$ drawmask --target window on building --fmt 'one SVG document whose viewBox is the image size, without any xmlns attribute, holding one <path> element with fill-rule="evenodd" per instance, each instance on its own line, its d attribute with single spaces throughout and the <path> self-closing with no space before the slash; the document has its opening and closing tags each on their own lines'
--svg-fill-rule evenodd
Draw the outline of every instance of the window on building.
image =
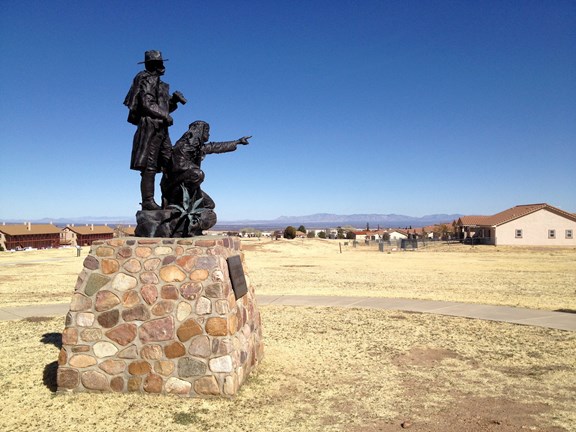
<svg viewBox="0 0 576 432">
<path fill-rule="evenodd" d="M 550 229 L 549 231 L 548 229 L 548 238 L 550 239 L 554 239 L 556 238 L 556 234 L 554 229 Z"/>
<path fill-rule="evenodd" d="M 567 229 L 565 232 L 565 238 L 568 239 L 572 239 L 573 237 L 573 231 L 571 229 Z"/>
<path fill-rule="evenodd" d="M 515 238 L 522 238 L 522 229 L 516 229 L 515 232 Z"/>
</svg>

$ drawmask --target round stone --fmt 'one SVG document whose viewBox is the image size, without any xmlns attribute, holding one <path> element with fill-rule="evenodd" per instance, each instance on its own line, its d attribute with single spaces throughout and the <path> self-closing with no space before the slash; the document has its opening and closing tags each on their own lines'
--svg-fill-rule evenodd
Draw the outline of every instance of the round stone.
<svg viewBox="0 0 576 432">
<path fill-rule="evenodd" d="M 197 302 L 196 305 L 196 313 L 199 315 L 203 315 L 211 313 L 211 300 L 205 297 L 200 297 Z"/>
<path fill-rule="evenodd" d="M 157 246 L 154 251 L 155 255 L 159 256 L 172 254 L 172 249 L 171 247 L 163 246 Z"/>
<path fill-rule="evenodd" d="M 195 269 L 190 275 L 190 280 L 194 282 L 201 282 L 207 279 L 209 274 L 207 269 Z"/>
<path fill-rule="evenodd" d="M 94 328 L 86 328 L 88 329 L 84 329 L 81 333 L 81 339 L 85 342 L 92 342 L 100 340 L 102 336 L 102 332 L 100 329 Z"/>
<path fill-rule="evenodd" d="M 110 247 L 105 246 L 101 246 L 96 249 L 96 255 L 100 257 L 110 257 L 114 255 L 114 249 Z"/>
<path fill-rule="evenodd" d="M 79 373 L 77 370 L 68 368 L 58 368 L 57 373 L 57 382 L 58 388 L 73 389 L 77 387 L 79 383 Z"/>
<path fill-rule="evenodd" d="M 233 369 L 233 365 L 231 355 L 220 357 L 209 360 L 210 371 L 217 373 L 230 373 Z"/>
<path fill-rule="evenodd" d="M 124 388 L 124 380 L 122 377 L 118 376 L 111 379 L 110 383 L 110 387 L 112 391 L 117 392 L 123 392 Z"/>
<path fill-rule="evenodd" d="M 129 289 L 132 289 L 136 287 L 138 283 L 137 279 L 133 277 L 123 273 L 118 273 L 114 278 L 112 282 L 112 288 L 118 291 L 125 291 Z"/>
<path fill-rule="evenodd" d="M 187 255 L 177 259 L 177 264 L 181 267 L 188 272 L 192 271 L 194 268 L 196 260 L 196 256 Z"/>
<path fill-rule="evenodd" d="M 181 282 L 186 279 L 186 275 L 178 266 L 174 265 L 170 265 L 160 269 L 160 276 L 163 281 L 168 282 Z"/>
<path fill-rule="evenodd" d="M 208 337 L 203 335 L 195 337 L 191 342 L 189 349 L 189 353 L 193 356 L 205 358 L 209 357 L 211 354 L 211 349 L 210 342 Z"/>
<path fill-rule="evenodd" d="M 194 389 L 197 394 L 204 395 L 220 395 L 220 390 L 218 384 L 214 376 L 209 376 L 207 377 L 203 377 L 198 379 L 194 384 Z"/>
<path fill-rule="evenodd" d="M 135 306 L 140 303 L 140 299 L 136 290 L 129 290 L 124 293 L 122 299 L 122 303 L 124 307 L 130 308 Z"/>
<path fill-rule="evenodd" d="M 106 274 L 110 274 L 115 273 L 119 270 L 119 264 L 117 260 L 113 259 L 106 258 L 102 260 L 101 265 L 101 269 L 102 273 Z"/>
<path fill-rule="evenodd" d="M 158 277 L 154 272 L 148 271 L 150 272 L 145 272 L 140 275 L 140 281 L 145 284 L 156 284 L 159 282 Z"/>
<path fill-rule="evenodd" d="M 74 312 L 79 311 L 84 311 L 89 310 L 92 306 L 92 300 L 89 298 L 81 294 L 77 293 L 76 293 L 74 294 L 73 294 L 71 303 L 70 310 Z"/>
<path fill-rule="evenodd" d="M 99 368 L 105 372 L 110 375 L 116 375 L 121 373 L 125 371 L 126 366 L 125 362 L 121 360 L 109 359 L 99 364 Z"/>
<path fill-rule="evenodd" d="M 152 374 L 150 374 L 145 378 L 144 383 L 144 390 L 148 393 L 160 393 L 162 390 L 163 383 L 163 379 L 158 375 Z"/>
<path fill-rule="evenodd" d="M 85 368 L 93 365 L 97 363 L 97 360 L 93 357 L 89 355 L 82 354 L 78 354 L 71 357 L 69 363 L 70 366 L 78 368 Z"/>
<path fill-rule="evenodd" d="M 152 254 L 152 250 L 150 247 L 140 246 L 138 247 L 137 247 L 135 251 L 137 256 L 141 258 L 145 258 L 151 255 Z"/>
<path fill-rule="evenodd" d="M 77 314 L 76 318 L 76 322 L 77 326 L 82 327 L 91 327 L 94 322 L 95 318 L 93 313 L 83 312 L 81 312 Z"/>
<path fill-rule="evenodd" d="M 73 345 L 77 344 L 78 338 L 78 331 L 75 327 L 64 328 L 62 335 L 62 344 L 65 345 Z"/>
<path fill-rule="evenodd" d="M 185 302 L 180 302 L 177 307 L 176 312 L 176 316 L 179 321 L 181 321 L 188 317 L 192 311 L 192 307 L 189 303 Z"/>
<path fill-rule="evenodd" d="M 202 284 L 198 283 L 184 283 L 180 288 L 180 292 L 182 296 L 186 299 L 190 300 L 194 300 L 202 288 Z"/>
<path fill-rule="evenodd" d="M 146 303 L 150 305 L 157 301 L 158 295 L 158 291 L 155 285 L 146 285 L 142 287 L 141 292 L 143 298 Z"/>
<path fill-rule="evenodd" d="M 183 322 L 177 331 L 177 335 L 180 341 L 184 342 L 190 339 L 195 336 L 202 334 L 202 327 L 193 319 L 188 319 L 187 321 Z"/>
<path fill-rule="evenodd" d="M 158 258 L 152 258 L 145 261 L 144 265 L 144 269 L 148 271 L 153 271 L 157 269 L 161 262 L 162 261 Z"/>
<path fill-rule="evenodd" d="M 142 268 L 142 266 L 139 260 L 135 259 L 129 259 L 123 266 L 124 269 L 131 273 L 135 273 L 139 272 Z"/>
<path fill-rule="evenodd" d="M 162 351 L 162 347 L 159 345 L 146 345 L 141 349 L 140 354 L 143 359 L 152 360 L 159 360 L 162 356 L 163 352 Z"/>
<path fill-rule="evenodd" d="M 194 359 L 189 357 L 183 357 L 178 360 L 178 376 L 185 377 L 201 376 L 205 375 L 207 369 L 206 364 L 199 360 Z"/>
<path fill-rule="evenodd" d="M 161 296 L 163 299 L 172 300 L 177 300 L 179 297 L 179 292 L 177 288 L 173 285 L 166 285 L 161 288 Z"/>
<path fill-rule="evenodd" d="M 172 394 L 185 395 L 189 393 L 192 387 L 191 383 L 174 377 L 170 377 L 166 382 L 165 389 L 167 393 Z"/>
<path fill-rule="evenodd" d="M 86 269 L 92 270 L 96 270 L 99 266 L 99 262 L 97 258 L 91 255 L 90 255 L 85 258 L 83 265 Z"/>
<path fill-rule="evenodd" d="M 95 307 L 97 312 L 105 311 L 111 309 L 120 303 L 120 299 L 115 294 L 110 291 L 106 290 L 102 290 L 97 293 L 96 298 L 96 302 Z"/>
<path fill-rule="evenodd" d="M 227 320 L 223 318 L 217 317 L 212 317 L 207 320 L 206 325 L 206 331 L 209 335 L 214 336 L 227 336 L 228 332 Z"/>
<path fill-rule="evenodd" d="M 186 354 L 186 350 L 183 344 L 175 341 L 165 347 L 164 350 L 166 358 L 171 359 L 181 357 L 185 355 Z"/>
<path fill-rule="evenodd" d="M 154 368 L 155 371 L 159 374 L 166 376 L 171 375 L 174 370 L 175 367 L 173 362 L 169 360 L 162 360 L 156 362 Z"/>
<path fill-rule="evenodd" d="M 144 375 L 150 372 L 151 371 L 151 367 L 149 363 L 145 361 L 136 361 L 134 362 L 133 362 L 129 365 L 128 370 L 131 375 Z"/>
<path fill-rule="evenodd" d="M 173 311 L 174 307 L 174 302 L 172 301 L 166 300 L 162 300 L 155 304 L 152 308 L 152 314 L 156 316 L 164 316 L 169 314 Z"/>
<path fill-rule="evenodd" d="M 169 317 L 152 320 L 143 323 L 139 329 L 140 340 L 145 343 L 150 342 L 157 342 L 161 341 L 172 340 L 174 335 L 174 323 L 173 319 L 170 315 Z"/>
<path fill-rule="evenodd" d="M 102 327 L 107 328 L 111 328 L 115 326 L 119 321 L 120 314 L 118 309 L 114 309 L 112 310 L 100 313 L 98 317 L 98 322 Z"/>
<path fill-rule="evenodd" d="M 110 357 L 114 355 L 118 352 L 118 348 L 113 344 L 105 341 L 101 341 L 96 343 L 93 347 L 93 351 L 97 358 L 101 358 Z"/>
<path fill-rule="evenodd" d="M 117 255 L 120 258 L 126 259 L 132 256 L 132 249 L 129 247 L 123 247 L 118 250 Z"/>
<path fill-rule="evenodd" d="M 116 327 L 106 332 L 105 334 L 107 337 L 120 345 L 125 346 L 136 338 L 136 325 L 132 324 L 121 324 Z"/>
</svg>

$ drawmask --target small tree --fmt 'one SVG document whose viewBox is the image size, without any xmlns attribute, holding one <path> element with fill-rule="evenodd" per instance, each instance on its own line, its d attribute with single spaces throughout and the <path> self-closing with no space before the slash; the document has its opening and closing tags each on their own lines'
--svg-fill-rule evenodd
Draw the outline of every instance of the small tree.
<svg viewBox="0 0 576 432">
<path fill-rule="evenodd" d="M 346 232 L 346 239 L 353 240 L 357 239 L 356 238 L 356 234 L 352 231 L 350 231 L 350 230 Z"/>
<path fill-rule="evenodd" d="M 305 234 L 307 233 L 306 228 L 302 225 L 300 225 L 297 230 L 298 231 L 299 231 Z"/>
<path fill-rule="evenodd" d="M 287 226 L 285 229 L 283 234 L 284 238 L 289 239 L 294 239 L 296 236 L 296 229 L 292 226 Z"/>
<path fill-rule="evenodd" d="M 315 236 L 315 231 L 311 231 L 307 232 L 307 238 L 314 238 Z"/>
<path fill-rule="evenodd" d="M 320 231 L 318 234 L 318 238 L 325 239 L 326 239 L 326 233 L 324 231 Z"/>
</svg>

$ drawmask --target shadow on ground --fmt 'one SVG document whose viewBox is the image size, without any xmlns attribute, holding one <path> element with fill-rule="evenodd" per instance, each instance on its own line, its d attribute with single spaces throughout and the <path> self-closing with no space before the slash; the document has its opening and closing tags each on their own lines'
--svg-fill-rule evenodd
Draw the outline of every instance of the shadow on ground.
<svg viewBox="0 0 576 432">
<path fill-rule="evenodd" d="M 52 392 L 57 392 L 57 379 L 58 361 L 55 361 L 48 364 L 44 367 L 43 374 L 43 384 Z M 62 347 L 62 333 L 45 333 L 42 337 L 40 341 L 45 344 L 50 344 L 55 346 L 56 348 L 61 349 Z"/>
</svg>

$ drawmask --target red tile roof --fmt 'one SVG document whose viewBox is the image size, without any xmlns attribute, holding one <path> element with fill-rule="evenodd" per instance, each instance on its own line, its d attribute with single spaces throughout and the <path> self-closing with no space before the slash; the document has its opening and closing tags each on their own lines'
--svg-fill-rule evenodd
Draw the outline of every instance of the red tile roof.
<svg viewBox="0 0 576 432">
<path fill-rule="evenodd" d="M 545 209 L 551 212 L 567 218 L 576 221 L 575 215 L 564 211 L 560 209 L 544 203 L 537 204 L 520 205 L 513 207 L 491 216 L 462 216 L 458 221 L 458 225 L 467 226 L 497 226 L 525 216 L 542 209 Z"/>
</svg>

